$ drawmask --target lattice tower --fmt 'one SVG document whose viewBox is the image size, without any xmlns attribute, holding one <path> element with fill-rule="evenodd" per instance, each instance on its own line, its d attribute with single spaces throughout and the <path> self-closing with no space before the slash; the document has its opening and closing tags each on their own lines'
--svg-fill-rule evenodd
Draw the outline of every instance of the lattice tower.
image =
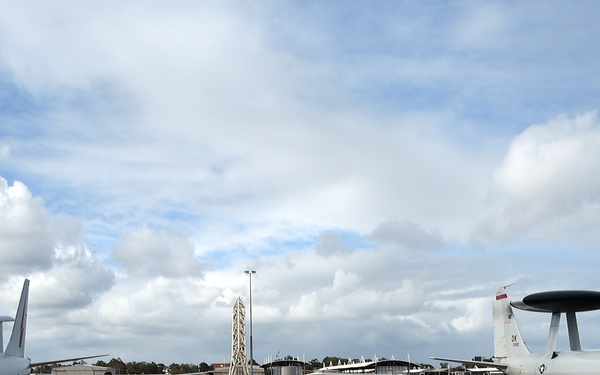
<svg viewBox="0 0 600 375">
<path fill-rule="evenodd" d="M 239 296 L 233 308 L 232 329 L 232 356 L 229 369 L 229 375 L 248 375 L 248 365 L 246 353 L 246 345 L 245 308 L 240 297 Z"/>
</svg>

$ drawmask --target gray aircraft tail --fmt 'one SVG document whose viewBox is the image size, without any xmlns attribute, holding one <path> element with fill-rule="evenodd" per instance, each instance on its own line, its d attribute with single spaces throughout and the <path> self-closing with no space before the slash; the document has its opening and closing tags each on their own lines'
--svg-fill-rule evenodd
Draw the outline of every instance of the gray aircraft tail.
<svg viewBox="0 0 600 375">
<path fill-rule="evenodd" d="M 508 298 L 505 286 L 497 288 L 495 299 L 492 304 L 493 319 L 494 325 L 494 357 L 498 358 L 515 357 L 530 355 L 531 353 L 523 341 L 518 325 Z"/>
<path fill-rule="evenodd" d="M 24 358 L 24 352 L 26 332 L 27 312 L 29 285 L 29 280 L 25 279 L 13 327 L 11 336 L 5 351 L 5 356 L 12 356 Z"/>
</svg>

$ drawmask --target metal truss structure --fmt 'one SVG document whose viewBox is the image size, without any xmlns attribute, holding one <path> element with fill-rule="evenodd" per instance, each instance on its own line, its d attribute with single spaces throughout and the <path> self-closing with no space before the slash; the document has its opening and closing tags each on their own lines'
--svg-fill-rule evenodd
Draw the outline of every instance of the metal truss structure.
<svg viewBox="0 0 600 375">
<path fill-rule="evenodd" d="M 246 343 L 245 308 L 240 297 L 239 296 L 233 308 L 232 329 L 232 356 L 229 369 L 229 375 L 248 375 L 248 364 L 246 352 Z"/>
</svg>

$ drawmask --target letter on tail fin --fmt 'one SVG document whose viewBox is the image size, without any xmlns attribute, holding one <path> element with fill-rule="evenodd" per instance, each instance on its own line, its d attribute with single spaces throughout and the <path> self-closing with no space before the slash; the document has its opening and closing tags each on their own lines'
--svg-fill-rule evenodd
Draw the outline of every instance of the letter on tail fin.
<svg viewBox="0 0 600 375">
<path fill-rule="evenodd" d="M 515 317 L 506 292 L 506 287 L 498 287 L 495 299 L 492 306 L 494 327 L 494 356 L 499 358 L 506 357 L 513 357 L 524 356 L 532 354 L 526 346 L 523 340 Z"/>
<path fill-rule="evenodd" d="M 24 358 L 24 351 L 26 330 L 27 312 L 29 285 L 29 280 L 25 279 L 19 303 L 11 336 L 5 352 L 5 356 L 12 356 Z"/>
</svg>

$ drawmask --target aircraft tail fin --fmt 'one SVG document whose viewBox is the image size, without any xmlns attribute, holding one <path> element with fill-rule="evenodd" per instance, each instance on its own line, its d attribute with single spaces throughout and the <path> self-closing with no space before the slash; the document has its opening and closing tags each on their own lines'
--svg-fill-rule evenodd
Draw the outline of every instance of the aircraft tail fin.
<svg viewBox="0 0 600 375">
<path fill-rule="evenodd" d="M 26 332 L 27 310 L 29 286 L 29 280 L 25 279 L 13 327 L 11 336 L 5 351 L 5 356 L 12 356 L 24 358 L 25 337 Z"/>
<path fill-rule="evenodd" d="M 523 340 L 515 317 L 506 292 L 506 286 L 502 286 L 497 289 L 496 296 L 492 307 L 494 327 L 494 357 L 499 358 L 524 356 L 532 353 L 528 350 Z"/>
</svg>

